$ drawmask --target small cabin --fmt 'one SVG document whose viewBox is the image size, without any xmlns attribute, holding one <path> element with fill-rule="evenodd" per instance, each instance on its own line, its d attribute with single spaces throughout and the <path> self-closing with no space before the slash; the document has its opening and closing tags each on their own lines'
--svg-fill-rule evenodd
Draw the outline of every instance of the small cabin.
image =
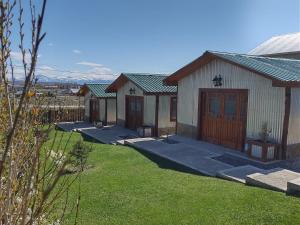
<svg viewBox="0 0 300 225">
<path fill-rule="evenodd" d="M 111 93 L 115 93 L 117 97 L 117 124 L 133 130 L 143 127 L 152 127 L 152 135 L 158 136 L 175 133 L 176 128 L 177 108 L 177 90 L 176 86 L 168 86 L 163 84 L 163 81 L 166 77 L 166 75 L 156 74 L 152 74 L 122 73 L 113 83 L 108 86 L 106 92 Z"/>
<path fill-rule="evenodd" d="M 266 151 L 261 147 L 254 147 L 251 153 L 254 158 L 277 159 L 293 158 L 300 155 L 300 60 L 267 57 L 219 52 L 206 51 L 203 55 L 166 78 L 165 83 L 172 86 L 178 85 L 177 114 L 177 134 L 201 140 L 244 152 L 249 151 L 249 145 L 259 142 L 274 144 L 270 151 Z"/>
<path fill-rule="evenodd" d="M 105 90 L 110 84 L 87 83 L 82 86 L 79 92 L 80 96 L 84 96 L 85 114 L 85 120 L 92 123 L 97 122 L 102 122 L 103 125 L 110 125 L 116 123 L 116 97 L 115 93 L 106 93 Z"/>
</svg>

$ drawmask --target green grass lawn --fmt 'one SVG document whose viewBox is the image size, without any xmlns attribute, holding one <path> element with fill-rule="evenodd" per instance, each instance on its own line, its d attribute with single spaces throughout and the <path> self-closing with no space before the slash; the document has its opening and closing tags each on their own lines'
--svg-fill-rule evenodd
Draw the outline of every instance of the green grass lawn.
<svg viewBox="0 0 300 225">
<path fill-rule="evenodd" d="M 176 225 L 193 224 L 197 225 L 204 224 L 280 224 L 295 225 L 300 223 L 300 198 L 288 196 L 282 193 L 261 189 L 219 179 L 179 172 L 173 169 L 163 169 L 143 155 L 132 148 L 121 146 L 95 144 L 94 149 L 90 154 L 88 163 L 94 167 L 85 171 L 82 177 L 82 195 L 79 220 L 85 225 L 107 224 L 134 225 Z M 70 194 L 71 198 L 76 199 L 77 186 L 75 184 Z M 74 142 L 81 136 L 75 133 L 70 141 Z M 67 215 L 69 224 L 73 224 L 73 215 Z"/>
</svg>

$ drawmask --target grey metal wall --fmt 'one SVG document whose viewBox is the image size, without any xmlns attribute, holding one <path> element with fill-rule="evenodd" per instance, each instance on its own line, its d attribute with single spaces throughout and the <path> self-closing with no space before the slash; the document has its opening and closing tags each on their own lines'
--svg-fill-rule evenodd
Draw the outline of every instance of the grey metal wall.
<svg viewBox="0 0 300 225">
<path fill-rule="evenodd" d="M 107 101 L 107 123 L 115 123 L 116 121 L 116 98 L 108 98 Z"/>
<path fill-rule="evenodd" d="M 288 144 L 295 144 L 300 143 L 300 88 L 292 88 L 291 101 L 291 109 L 289 127 L 288 140 Z"/>
<path fill-rule="evenodd" d="M 221 88 L 232 89 L 249 89 L 248 104 L 247 129 L 247 137 L 257 137 L 261 131 L 261 128 L 264 122 L 267 122 L 270 129 L 272 130 L 271 137 L 280 143 L 281 139 L 284 113 L 284 101 L 285 93 L 284 88 L 276 87 L 272 87 L 272 82 L 269 80 L 257 74 L 225 62 L 220 60 L 215 60 L 179 81 L 178 88 L 178 122 L 184 124 L 197 127 L 198 121 L 198 102 L 199 88 L 215 88 L 212 81 L 215 76 L 220 74 L 223 78 L 223 84 Z"/>
<path fill-rule="evenodd" d="M 85 118 L 88 119 L 90 116 L 90 90 L 84 97 L 85 114 Z"/>
<path fill-rule="evenodd" d="M 99 109 L 99 117 L 100 121 L 105 121 L 106 117 L 105 119 L 106 109 L 105 99 L 101 98 L 102 99 L 98 99 Z"/>
<path fill-rule="evenodd" d="M 175 128 L 176 126 L 176 122 L 174 122 L 170 121 L 170 102 L 171 96 L 160 96 L 159 99 L 159 128 Z M 175 94 L 174 96 L 176 96 Z"/>
</svg>

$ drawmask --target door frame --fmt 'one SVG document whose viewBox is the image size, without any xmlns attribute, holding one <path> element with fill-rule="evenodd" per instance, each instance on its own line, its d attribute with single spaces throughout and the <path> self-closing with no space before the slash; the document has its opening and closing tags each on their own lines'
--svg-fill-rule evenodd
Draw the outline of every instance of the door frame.
<svg viewBox="0 0 300 225">
<path fill-rule="evenodd" d="M 125 95 L 125 96 L 125 127 L 128 128 L 128 116 L 129 104 L 129 100 L 133 98 L 140 98 L 142 103 L 142 108 L 141 106 L 142 113 L 141 111 L 142 119 L 141 117 L 142 121 L 142 126 L 144 123 L 144 96 L 127 95 Z M 136 127 L 136 124 L 135 125 Z"/>
<path fill-rule="evenodd" d="M 243 146 L 245 145 L 246 141 L 247 124 L 248 112 L 248 108 L 249 90 L 247 89 L 239 89 L 219 88 L 199 88 L 198 99 L 198 114 L 197 129 L 198 133 L 197 135 L 197 139 L 202 140 L 203 140 L 202 135 L 202 126 L 201 122 L 202 118 L 202 93 L 208 93 L 206 92 L 217 93 L 228 93 L 245 94 L 246 96 L 245 116 L 242 122 L 243 122 L 243 132 L 242 130 L 243 136 L 243 141 L 242 139 Z"/>
</svg>

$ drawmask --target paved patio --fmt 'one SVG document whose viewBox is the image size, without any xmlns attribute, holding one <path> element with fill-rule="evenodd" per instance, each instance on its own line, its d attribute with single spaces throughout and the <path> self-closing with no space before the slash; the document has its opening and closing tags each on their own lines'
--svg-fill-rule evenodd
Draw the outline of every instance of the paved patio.
<svg viewBox="0 0 300 225">
<path fill-rule="evenodd" d="M 115 125 L 113 126 L 106 126 L 102 128 L 94 128 L 96 127 L 90 128 L 82 128 L 77 130 L 83 135 L 83 136 L 87 138 L 91 138 L 101 143 L 108 144 L 124 144 L 124 140 L 133 138 L 137 138 L 138 136 L 137 132 L 128 129 Z"/>
<path fill-rule="evenodd" d="M 300 190 L 299 181 L 294 179 L 300 178 L 300 174 L 284 168 L 290 168 L 291 164 L 287 161 L 278 161 L 266 163 L 256 161 L 248 158 L 245 154 L 216 145 L 211 144 L 178 136 L 173 136 L 168 138 L 168 142 L 164 139 L 146 138 L 138 138 L 125 140 L 125 144 L 135 148 L 139 150 L 147 152 L 171 161 L 179 165 L 187 167 L 204 175 L 218 177 L 229 180 L 239 182 L 279 191 L 287 191 L 288 182 L 292 182 L 290 185 L 295 191 Z"/>
<path fill-rule="evenodd" d="M 64 122 L 58 123 L 56 124 L 56 128 L 67 132 L 70 132 L 74 130 L 81 129 L 91 128 L 95 128 L 91 123 L 83 121 L 78 121 L 80 122 Z"/>
</svg>

